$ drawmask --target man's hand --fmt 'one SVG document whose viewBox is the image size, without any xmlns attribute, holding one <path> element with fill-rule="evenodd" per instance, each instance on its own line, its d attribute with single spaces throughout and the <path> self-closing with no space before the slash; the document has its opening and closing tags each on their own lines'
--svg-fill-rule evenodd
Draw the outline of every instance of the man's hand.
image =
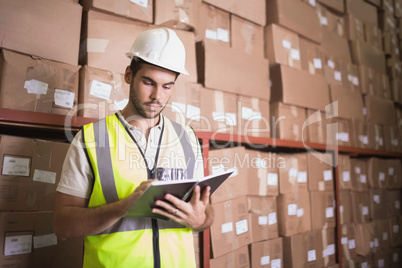
<svg viewBox="0 0 402 268">
<path fill-rule="evenodd" d="M 209 228 L 213 221 L 213 212 L 212 208 L 209 204 L 210 192 L 210 188 L 209 186 L 205 189 L 201 195 L 199 186 L 195 186 L 192 197 L 190 201 L 186 202 L 170 194 L 166 194 L 165 197 L 166 201 L 162 200 L 157 200 L 155 203 L 156 207 L 152 209 L 152 212 L 163 215 L 183 225 L 191 228 L 196 231 L 201 231 L 205 229 Z"/>
</svg>

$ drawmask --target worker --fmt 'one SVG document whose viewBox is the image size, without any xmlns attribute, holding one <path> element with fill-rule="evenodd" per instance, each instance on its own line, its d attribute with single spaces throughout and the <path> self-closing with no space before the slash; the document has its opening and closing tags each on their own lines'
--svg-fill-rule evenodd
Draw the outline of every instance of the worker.
<svg viewBox="0 0 402 268">
<path fill-rule="evenodd" d="M 213 210 L 209 203 L 210 193 L 209 187 L 201 191 L 198 185 L 194 190 L 191 200 L 186 202 L 167 193 L 162 200 L 156 200 L 152 212 L 168 217 L 168 221 L 154 218 L 128 217 L 127 214 L 132 206 L 153 180 L 181 180 L 204 177 L 203 162 L 199 143 L 194 131 L 189 127 L 170 120 L 161 114 L 172 94 L 176 80 L 180 74 L 188 74 L 185 68 L 186 55 L 184 45 L 174 31 L 168 28 L 156 28 L 142 32 L 135 40 L 130 51 L 126 54 L 131 60 L 131 64 L 125 69 L 124 79 L 130 86 L 129 102 L 123 110 L 92 123 L 83 126 L 72 141 L 65 159 L 61 176 L 56 193 L 53 225 L 55 234 L 61 239 L 76 237 L 84 237 L 84 248 L 83 267 L 93 268 L 106 267 L 112 268 L 125 267 L 150 267 L 187 268 L 196 266 L 193 233 L 209 228 L 213 221 Z"/>
</svg>

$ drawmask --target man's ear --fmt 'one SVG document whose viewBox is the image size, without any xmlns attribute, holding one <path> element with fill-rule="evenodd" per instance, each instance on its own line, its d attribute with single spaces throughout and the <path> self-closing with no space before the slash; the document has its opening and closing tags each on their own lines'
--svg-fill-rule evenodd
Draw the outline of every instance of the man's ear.
<svg viewBox="0 0 402 268">
<path fill-rule="evenodd" d="M 127 66 L 126 69 L 124 76 L 125 81 L 128 85 L 129 83 L 130 85 L 132 76 L 130 66 Z"/>
</svg>

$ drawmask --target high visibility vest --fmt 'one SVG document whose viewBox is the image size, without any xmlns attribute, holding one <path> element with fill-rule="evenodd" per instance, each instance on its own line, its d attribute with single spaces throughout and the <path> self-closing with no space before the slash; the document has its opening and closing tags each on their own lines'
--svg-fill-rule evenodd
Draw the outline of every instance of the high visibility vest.
<svg viewBox="0 0 402 268">
<path fill-rule="evenodd" d="M 164 267 L 168 268 L 183 267 L 196 267 L 192 229 L 174 222 L 148 218 L 131 218 L 125 217 L 100 234 L 84 237 L 84 260 L 83 267 L 93 268 L 106 267 L 114 268 L 127 267 Z M 147 180 L 155 173 L 148 167 L 143 154 L 129 131 L 120 120 L 118 115 L 114 114 L 96 122 L 83 126 L 82 131 L 87 154 L 94 176 L 94 185 L 89 201 L 89 207 L 95 207 L 103 205 L 125 198 L 131 194 L 142 181 Z M 159 157 L 155 160 L 157 173 L 165 179 L 184 179 L 193 177 L 195 161 L 194 140 L 190 142 L 190 135 L 194 135 L 189 127 L 184 128 L 180 125 L 161 116 L 164 121 L 160 142 Z M 169 178 L 169 174 L 175 174 L 174 177 Z"/>
</svg>

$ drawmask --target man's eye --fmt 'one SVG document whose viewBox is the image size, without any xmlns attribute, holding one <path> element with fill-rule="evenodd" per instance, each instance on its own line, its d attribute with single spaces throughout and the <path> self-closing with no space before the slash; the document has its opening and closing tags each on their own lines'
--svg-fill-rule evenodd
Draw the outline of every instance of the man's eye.
<svg viewBox="0 0 402 268">
<path fill-rule="evenodd" d="M 171 88 L 171 86 L 164 86 L 162 87 L 166 90 L 170 90 Z"/>
<path fill-rule="evenodd" d="M 151 86 L 152 84 L 152 83 L 148 81 L 144 81 L 143 83 L 148 86 Z"/>
</svg>

